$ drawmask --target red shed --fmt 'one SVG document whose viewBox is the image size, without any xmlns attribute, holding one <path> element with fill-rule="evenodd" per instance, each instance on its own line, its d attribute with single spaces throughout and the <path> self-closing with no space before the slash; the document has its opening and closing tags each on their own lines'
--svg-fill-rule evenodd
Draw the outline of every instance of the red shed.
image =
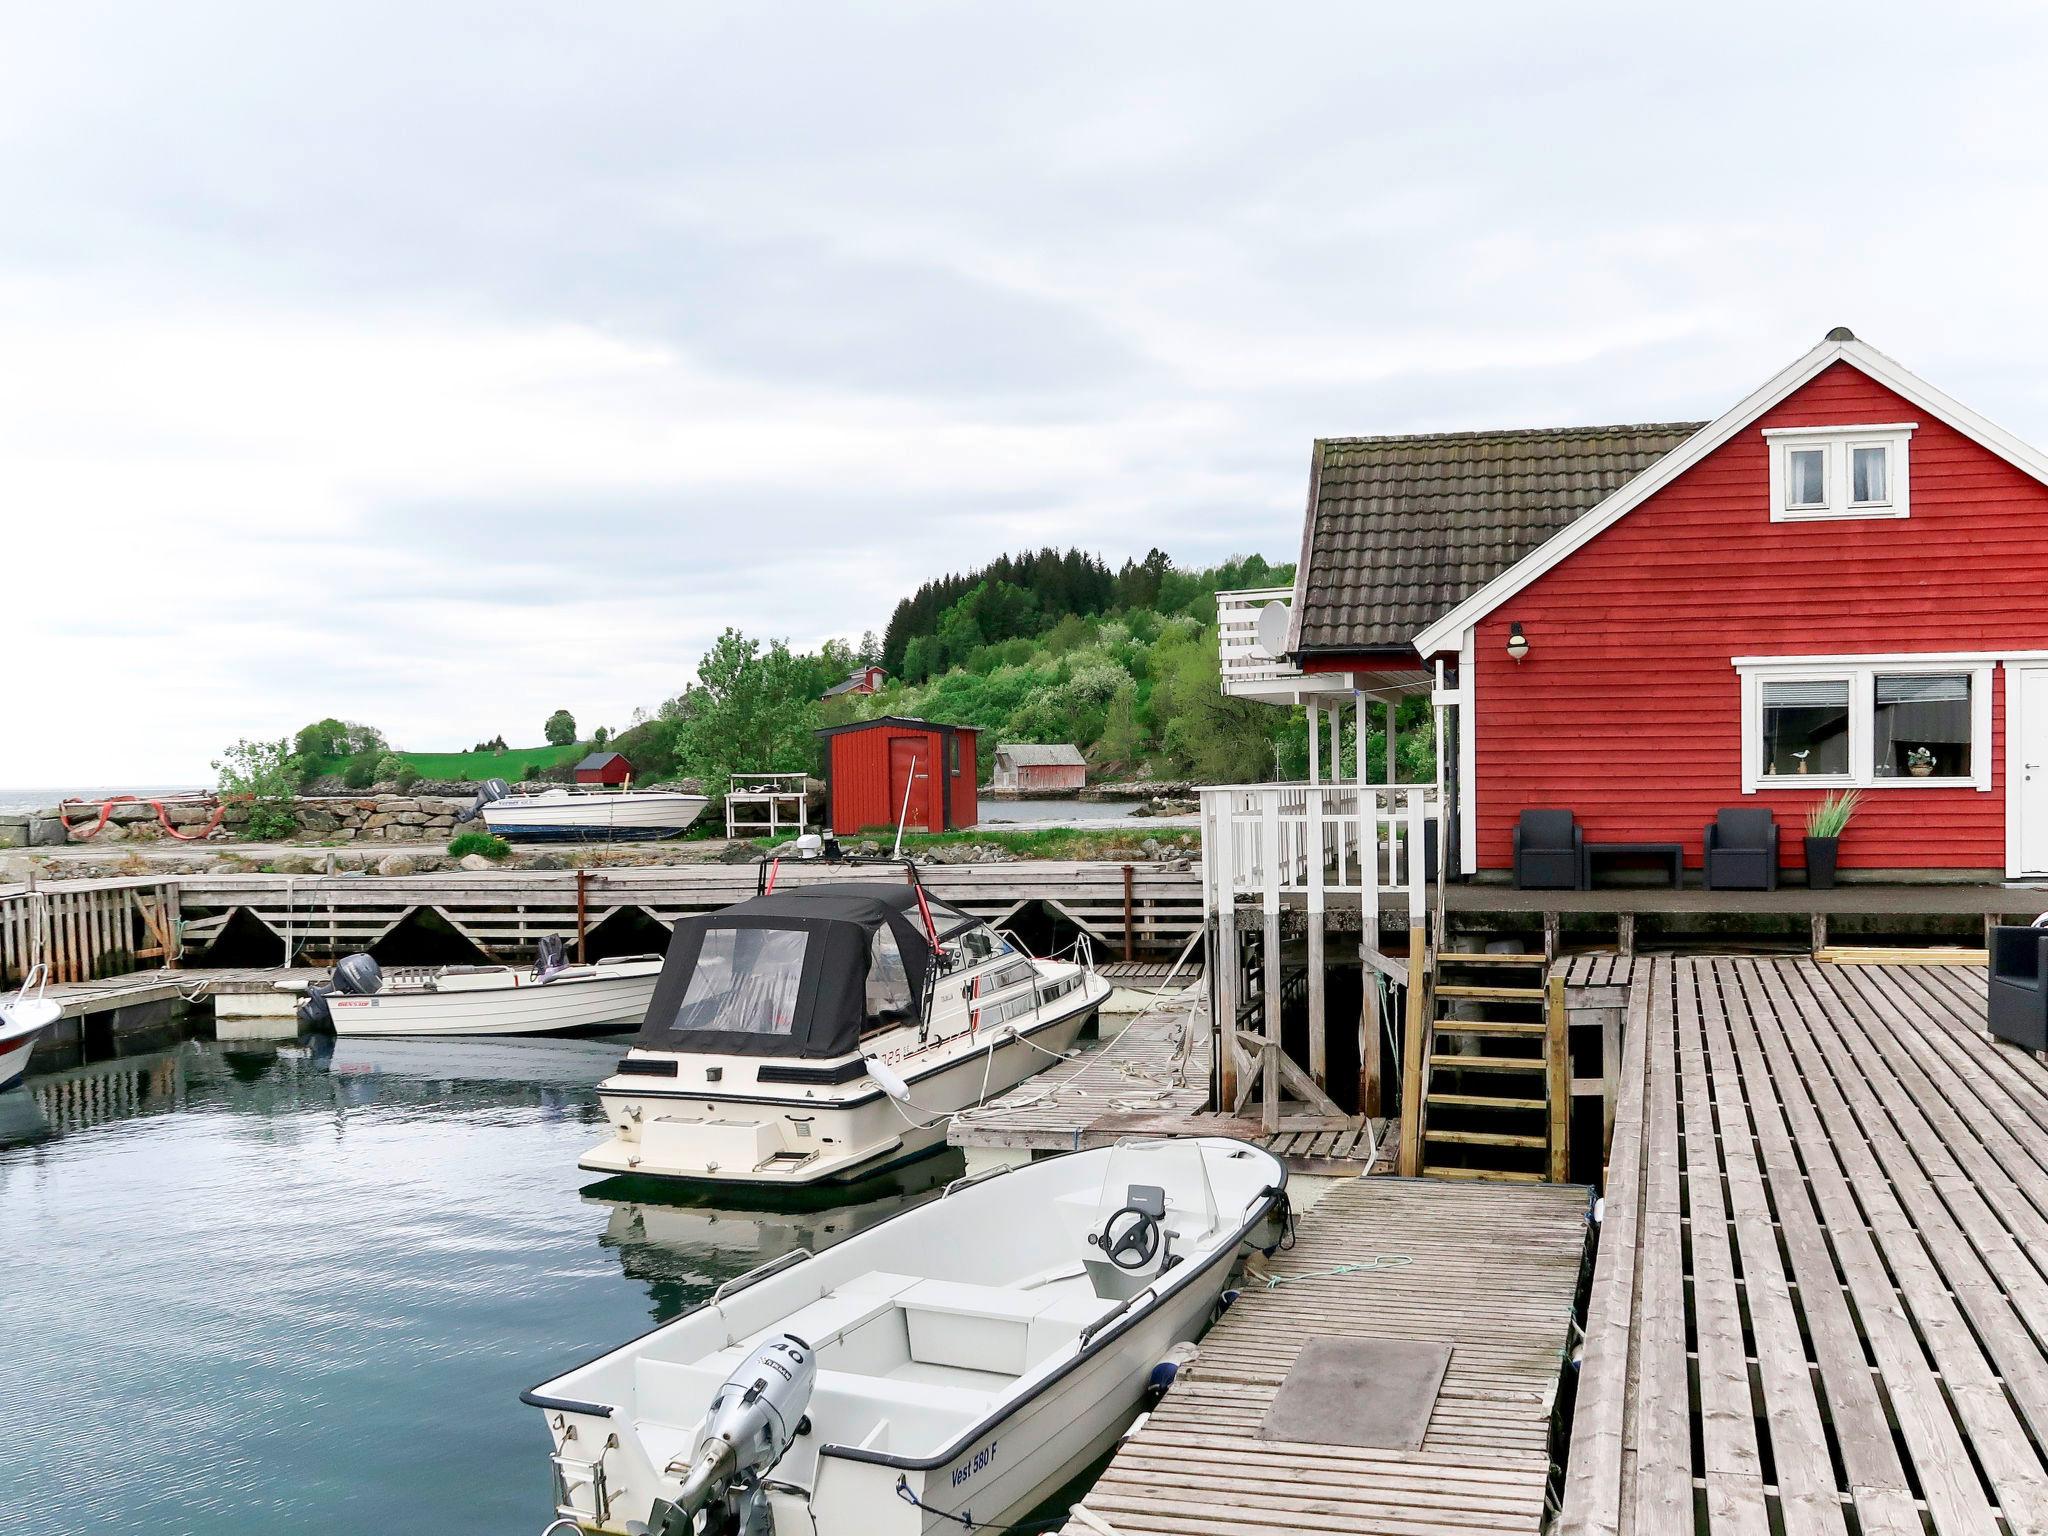
<svg viewBox="0 0 2048 1536">
<path fill-rule="evenodd" d="M 595 784 L 619 787 L 629 782 L 633 771 L 631 762 L 618 752 L 596 752 L 587 756 L 577 764 L 574 770 L 574 780 L 580 784 Z"/>
<path fill-rule="evenodd" d="M 934 832 L 972 827 L 978 818 L 976 730 L 890 715 L 820 730 L 826 744 L 826 781 L 833 832 L 848 837 L 872 829 L 893 828 L 907 807 L 907 827 Z"/>
</svg>

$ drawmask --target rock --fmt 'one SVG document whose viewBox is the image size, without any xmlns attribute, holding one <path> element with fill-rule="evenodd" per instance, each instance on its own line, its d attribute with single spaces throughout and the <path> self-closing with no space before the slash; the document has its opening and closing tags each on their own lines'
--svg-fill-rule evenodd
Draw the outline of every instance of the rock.
<svg viewBox="0 0 2048 1536">
<path fill-rule="evenodd" d="M 382 813 L 374 813 L 367 816 L 362 823 L 363 830 L 377 832 L 392 824 L 393 819 L 390 815 Z"/>
<path fill-rule="evenodd" d="M 128 801 L 112 805 L 110 809 L 111 822 L 127 824 L 156 820 L 156 810 L 152 804 L 141 801 Z M 97 816 L 99 808 L 95 806 L 92 813 Z"/>
<path fill-rule="evenodd" d="M 311 858 L 301 855 L 290 855 L 275 860 L 272 866 L 275 873 L 294 875 L 308 875 L 320 872 L 321 866 Z"/>
<path fill-rule="evenodd" d="M 125 828 L 128 839 L 132 841 L 153 842 L 162 840 L 166 835 L 159 823 L 153 819 L 147 822 L 139 822 L 131 824 Z"/>
<path fill-rule="evenodd" d="M 412 857 L 404 854 L 393 853 L 382 858 L 375 867 L 377 875 L 391 877 L 410 875 L 419 871 L 419 861 Z"/>
<path fill-rule="evenodd" d="M 166 814 L 171 824 L 181 829 L 204 825 L 212 819 L 213 806 L 186 803 L 166 805 Z"/>
<path fill-rule="evenodd" d="M 70 842 L 112 843 L 125 840 L 128 835 L 128 828 L 118 823 L 110 822 L 91 836 L 87 835 L 93 826 L 96 817 L 74 822 L 74 829 L 70 835 Z"/>
<path fill-rule="evenodd" d="M 497 867 L 494 861 L 481 854 L 472 853 L 461 858 L 458 865 L 462 870 L 470 872 L 487 872 Z"/>
<path fill-rule="evenodd" d="M 30 845 L 32 818 L 28 813 L 14 813 L 0 816 L 0 848 L 23 848 Z"/>
<path fill-rule="evenodd" d="M 524 866 L 531 869 L 553 871 L 565 869 L 569 867 L 565 860 L 560 856 L 552 853 L 542 853 L 532 857 Z"/>
<path fill-rule="evenodd" d="M 395 811 L 390 814 L 390 820 L 408 827 L 424 827 L 429 819 L 424 813 L 415 809 Z"/>
<path fill-rule="evenodd" d="M 63 823 L 53 814 L 48 816 L 37 815 L 30 819 L 29 826 L 28 847 L 63 845 L 67 840 Z"/>
<path fill-rule="evenodd" d="M 746 841 L 735 841 L 728 844 L 717 856 L 718 863 L 736 865 L 756 862 L 761 857 L 761 851 Z"/>
<path fill-rule="evenodd" d="M 341 824 L 339 817 L 324 809 L 313 809 L 309 808 L 300 810 L 298 819 L 302 831 L 313 834 L 327 834 L 338 830 Z"/>
</svg>

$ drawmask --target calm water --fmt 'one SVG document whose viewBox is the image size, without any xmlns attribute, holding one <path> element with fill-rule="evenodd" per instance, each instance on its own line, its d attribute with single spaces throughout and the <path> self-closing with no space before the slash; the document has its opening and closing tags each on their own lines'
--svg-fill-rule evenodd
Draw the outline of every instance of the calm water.
<svg viewBox="0 0 2048 1536">
<path fill-rule="evenodd" d="M 596 1184 L 573 1165 L 602 1135 L 591 1088 L 620 1054 L 617 1042 L 349 1043 L 323 1048 L 165 1040 L 158 1050 L 39 1076 L 0 1097 L 0 1299 L 4 1299 L 5 1427 L 0 1469 L 0 1529 L 30 1533 L 481 1533 L 534 1536 L 552 1516 L 546 1433 L 519 1391 L 700 1302 L 720 1282 L 794 1246 L 820 1247 L 931 1194 L 959 1169 L 953 1158 L 929 1159 L 853 1206 L 762 1212 L 665 1203 L 645 1189 Z"/>
</svg>

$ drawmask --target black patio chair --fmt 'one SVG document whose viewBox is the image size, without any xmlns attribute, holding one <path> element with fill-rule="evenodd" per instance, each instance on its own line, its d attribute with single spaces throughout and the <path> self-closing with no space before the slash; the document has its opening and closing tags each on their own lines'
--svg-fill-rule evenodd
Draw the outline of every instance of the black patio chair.
<svg viewBox="0 0 2048 1536">
<path fill-rule="evenodd" d="M 1722 808 L 1705 828 L 1703 843 L 1703 882 L 1709 890 L 1776 890 L 1778 882 L 1779 830 L 1769 809 L 1760 807 Z"/>
<path fill-rule="evenodd" d="M 1513 863 L 1515 884 L 1518 889 L 1587 889 L 1590 883 L 1583 833 L 1569 809 L 1537 809 L 1522 811 L 1513 834 Z"/>
<path fill-rule="evenodd" d="M 2048 928 L 2000 925 L 1993 928 L 1990 945 L 1987 1026 L 1994 1036 L 2033 1052 L 2048 1050 Z"/>
</svg>

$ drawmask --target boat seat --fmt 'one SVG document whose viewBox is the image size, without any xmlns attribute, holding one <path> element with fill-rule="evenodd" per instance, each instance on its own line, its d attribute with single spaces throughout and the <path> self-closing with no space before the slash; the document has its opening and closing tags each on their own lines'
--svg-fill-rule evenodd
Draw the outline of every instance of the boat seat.
<svg viewBox="0 0 2048 1536">
<path fill-rule="evenodd" d="M 1069 1341 L 1104 1308 L 1090 1299 L 1063 1299 L 1048 1293 L 925 1279 L 897 1296 L 906 1316 L 910 1356 L 914 1362 L 1018 1377 L 1064 1341 Z"/>
</svg>

